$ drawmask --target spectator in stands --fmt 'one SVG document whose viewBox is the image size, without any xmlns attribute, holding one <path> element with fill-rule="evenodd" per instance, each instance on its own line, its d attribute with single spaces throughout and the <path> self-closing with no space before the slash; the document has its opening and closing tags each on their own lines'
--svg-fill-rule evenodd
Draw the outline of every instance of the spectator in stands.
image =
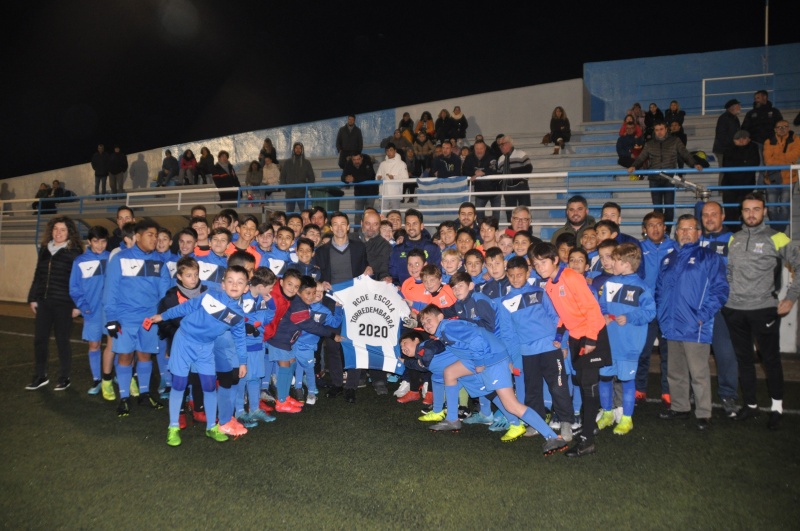
<svg viewBox="0 0 800 531">
<path fill-rule="evenodd" d="M 199 184 L 198 177 L 201 177 L 203 184 L 207 184 L 209 179 L 211 179 L 214 172 L 214 164 L 215 166 L 214 158 L 209 149 L 204 146 L 200 150 L 201 155 L 197 167 L 198 175 L 195 176 L 194 185 Z"/>
<path fill-rule="evenodd" d="M 162 169 L 159 171 L 157 179 L 157 187 L 164 187 L 178 177 L 180 168 L 178 160 L 173 156 L 170 150 L 165 150 L 165 157 L 162 162 Z"/>
<path fill-rule="evenodd" d="M 668 109 L 664 114 L 664 119 L 665 123 L 669 126 L 676 121 L 679 125 L 683 126 L 685 115 L 685 111 L 680 109 L 679 104 L 676 100 L 672 100 Z"/>
<path fill-rule="evenodd" d="M 416 178 L 427 176 L 427 171 L 423 162 L 416 158 L 413 147 L 406 150 L 406 155 L 405 159 L 409 176 L 409 182 L 403 185 L 403 194 L 404 196 L 400 203 L 408 202 L 411 203 L 416 199 L 412 195 L 416 192 L 418 186 L 415 181 Z"/>
<path fill-rule="evenodd" d="M 676 121 L 667 124 L 671 136 L 677 137 L 682 142 L 685 147 L 688 142 L 688 138 L 683 129 L 682 125 Z M 678 164 L 680 165 L 681 160 Z"/>
<path fill-rule="evenodd" d="M 645 123 L 645 139 L 649 140 L 652 138 L 656 122 L 664 122 L 664 116 L 662 112 L 655 103 L 650 103 L 648 112 L 644 115 Z"/>
<path fill-rule="evenodd" d="M 341 179 L 343 183 L 350 184 L 359 183 L 376 180 L 376 176 L 372 158 L 359 152 L 352 155 L 351 159 L 347 162 L 342 172 Z M 373 196 L 379 195 L 379 185 L 369 185 L 367 186 L 355 186 L 353 190 L 353 194 L 355 198 L 355 209 L 358 211 L 354 217 L 355 224 L 360 225 L 362 220 L 362 212 L 367 208 L 372 208 L 375 200 Z"/>
<path fill-rule="evenodd" d="M 346 124 L 339 129 L 336 141 L 336 147 L 339 158 L 338 164 L 341 169 L 344 169 L 345 164 L 353 154 L 362 152 L 363 148 L 363 139 L 361 130 L 355 124 L 356 115 L 348 115 Z"/>
<path fill-rule="evenodd" d="M 449 140 L 442 141 L 442 156 L 434 159 L 432 163 L 431 173 L 438 178 L 445 178 L 461 176 L 461 159 L 459 155 L 453 151 L 453 146 Z"/>
<path fill-rule="evenodd" d="M 386 158 L 381 163 L 377 171 L 376 179 L 384 181 L 381 188 L 381 194 L 384 196 L 397 196 L 389 199 L 384 199 L 384 208 L 390 209 L 399 207 L 403 190 L 403 184 L 408 181 L 408 173 L 406 165 L 398 154 L 393 143 L 389 143 L 386 148 Z"/>
<path fill-rule="evenodd" d="M 179 184 L 188 185 L 194 184 L 197 178 L 197 161 L 193 153 L 189 148 L 183 154 L 180 159 Z"/>
<path fill-rule="evenodd" d="M 776 123 L 773 136 L 765 143 L 763 152 L 765 165 L 796 165 L 800 159 L 800 143 L 793 131 L 789 130 L 789 121 L 781 120 Z M 768 171 L 764 184 L 774 184 L 792 185 L 785 188 L 767 188 L 768 203 L 790 203 L 791 195 L 797 191 L 798 178 L 797 171 L 788 170 Z M 769 217 L 774 221 L 788 221 L 790 213 L 788 206 L 774 206 Z M 772 228 L 780 232 L 785 232 L 787 225 L 774 225 Z"/>
<path fill-rule="evenodd" d="M 636 158 L 641 152 L 644 146 L 644 138 L 633 117 L 629 115 L 625 120 L 623 126 L 625 129 L 625 133 L 620 135 L 616 143 L 616 149 L 618 156 L 618 164 L 623 167 L 627 168 L 631 166 Z"/>
<path fill-rule="evenodd" d="M 678 160 L 679 156 L 687 164 L 694 167 L 698 171 L 702 171 L 702 166 L 696 163 L 694 159 L 679 139 L 669 135 L 665 123 L 661 121 L 654 124 L 654 135 L 652 139 L 646 142 L 644 149 L 628 169 L 628 173 L 632 173 L 643 166 L 645 162 L 649 162 L 649 169 L 674 169 L 678 167 Z M 669 233 L 669 225 L 674 218 L 674 207 L 659 207 L 659 205 L 673 205 L 675 201 L 675 191 L 651 191 L 652 200 L 655 207 L 655 211 L 664 213 Z M 674 188 L 672 182 L 656 174 L 648 175 L 650 188 Z"/>
<path fill-rule="evenodd" d="M 497 166 L 498 174 L 506 175 L 517 174 L 528 174 L 532 172 L 532 164 L 527 154 L 521 150 L 515 149 L 513 140 L 510 136 L 506 135 L 497 141 L 501 154 L 497 161 Z M 507 209 L 518 205 L 523 206 L 531 206 L 531 201 L 530 194 L 527 193 L 515 194 L 508 193 L 504 195 L 505 203 Z M 518 179 L 508 179 L 503 181 L 503 187 L 506 192 L 529 192 L 529 187 L 527 178 L 522 178 Z M 511 217 L 511 213 L 507 210 L 507 220 L 510 221 Z"/>
<path fill-rule="evenodd" d="M 422 166 L 423 170 L 431 168 L 431 166 L 434 150 L 434 146 L 425 131 L 419 131 L 413 145 L 414 156 L 418 163 Z"/>
<path fill-rule="evenodd" d="M 750 134 L 751 141 L 755 142 L 762 145 L 773 136 L 775 126 L 783 119 L 781 112 L 771 104 L 768 98 L 768 92 L 765 90 L 759 90 L 754 95 L 754 100 L 753 109 L 747 113 L 742 124 L 742 129 L 747 130 Z"/>
<path fill-rule="evenodd" d="M 632 108 L 627 111 L 625 116 L 633 116 L 634 119 L 638 127 L 641 131 L 643 136 L 645 128 L 645 113 L 641 107 L 640 103 L 637 102 L 632 105 Z"/>
<path fill-rule="evenodd" d="M 257 160 L 253 160 L 250 164 L 246 173 L 245 182 L 246 186 L 260 186 L 262 182 L 263 178 L 263 171 L 260 164 Z M 254 192 L 249 190 L 248 195 L 248 199 L 252 200 L 254 196 Z"/>
<path fill-rule="evenodd" d="M 712 150 L 718 162 L 719 167 L 724 167 L 724 153 L 734 146 L 734 135 L 740 130 L 741 126 L 738 116 L 741 109 L 741 105 L 739 101 L 735 99 L 731 99 L 725 103 L 725 111 L 719 117 L 716 124 L 715 136 Z M 749 132 L 747 137 L 749 140 Z"/>
<path fill-rule="evenodd" d="M 390 142 L 395 144 L 396 149 L 403 159 L 406 160 L 405 156 L 408 149 L 412 147 L 412 143 L 403 136 L 400 129 L 396 129 L 392 135 L 383 139 L 380 144 L 381 148 L 385 149 Z"/>
<path fill-rule="evenodd" d="M 109 157 L 108 164 L 108 168 L 110 176 L 111 194 L 124 193 L 124 182 L 126 177 L 126 173 L 128 169 L 128 163 L 127 156 L 121 152 L 121 149 L 119 145 L 115 145 L 112 152 Z"/>
<path fill-rule="evenodd" d="M 263 176 L 261 184 L 269 186 L 278 186 L 280 179 L 280 167 L 275 163 L 271 157 L 266 157 L 263 163 L 262 172 Z M 264 198 L 271 196 L 272 192 L 271 190 L 264 190 Z"/>
<path fill-rule="evenodd" d="M 455 106 L 452 113 L 451 118 L 453 126 L 452 136 L 457 140 L 461 140 L 466 138 L 466 133 L 468 126 L 468 122 L 465 116 L 462 112 L 460 106 Z"/>
<path fill-rule="evenodd" d="M 442 109 L 439 113 L 439 115 L 433 127 L 436 132 L 436 141 L 443 142 L 450 139 L 453 135 L 453 131 L 455 130 L 455 125 L 452 118 L 450 118 L 450 112 L 446 109 Z"/>
<path fill-rule="evenodd" d="M 240 188 L 241 184 L 236 174 L 234 167 L 229 161 L 229 153 L 223 150 L 218 153 L 217 160 L 218 161 L 214 168 L 212 176 L 214 183 L 217 188 Z M 233 191 L 221 192 L 219 194 L 221 201 L 237 201 L 239 194 L 238 190 Z"/>
<path fill-rule="evenodd" d="M 746 171 L 744 172 L 725 172 L 721 178 L 721 186 L 747 186 L 751 188 L 737 189 L 723 189 L 722 198 L 724 204 L 734 204 L 724 208 L 726 221 L 736 221 L 736 224 L 728 226 L 733 233 L 741 229 L 741 202 L 747 195 L 751 193 L 756 184 L 756 171 Z M 749 132 L 740 128 L 733 136 L 733 142 L 726 150 L 723 156 L 726 168 L 747 167 L 754 167 L 762 164 L 760 151 L 757 144 L 751 142 Z"/>
<path fill-rule="evenodd" d="M 580 242 L 584 228 L 595 226 L 595 219 L 589 215 L 588 202 L 582 195 L 574 195 L 568 199 L 565 212 L 567 219 L 564 225 L 555 232 L 552 236 L 551 241 L 554 245 L 558 237 L 562 234 L 571 234 L 575 235 L 576 242 Z"/>
<path fill-rule="evenodd" d="M 91 163 L 95 178 L 95 183 L 94 194 L 97 196 L 106 194 L 107 178 L 109 174 L 108 164 L 109 162 L 109 157 L 107 152 L 105 152 L 103 144 L 99 144 L 97 148 L 97 152 L 92 156 Z M 97 197 L 96 202 L 103 198 Z"/>
<path fill-rule="evenodd" d="M 488 202 L 492 209 L 499 209 L 501 201 L 500 192 L 502 182 L 488 177 L 497 173 L 497 161 L 483 140 L 478 140 L 473 146 L 473 152 L 465 158 L 461 173 L 470 177 L 474 191 L 485 195 L 475 196 L 475 204 L 477 208 L 483 208 Z M 493 216 L 493 210 L 488 210 L 481 213 L 481 216 Z"/>
<path fill-rule="evenodd" d="M 265 138 L 265 139 L 259 153 L 258 159 L 259 165 L 263 168 L 266 164 L 265 160 L 270 159 L 274 165 L 278 165 L 278 158 L 277 153 L 270 138 Z"/>
<path fill-rule="evenodd" d="M 305 158 L 304 149 L 304 145 L 300 142 L 295 142 L 292 149 L 292 156 L 282 164 L 281 168 L 280 181 L 280 185 L 315 183 L 315 175 L 311 162 Z M 306 188 L 288 188 L 285 192 L 287 212 L 296 212 L 305 207 Z"/>
<path fill-rule="evenodd" d="M 435 138 L 435 130 L 434 121 L 430 112 L 425 111 L 421 114 L 421 118 L 417 122 L 414 131 L 417 135 L 421 132 L 425 132 L 428 138 L 431 139 Z"/>
<path fill-rule="evenodd" d="M 71 365 L 71 332 L 73 319 L 80 314 L 69 294 L 69 282 L 74 260 L 83 252 L 83 243 L 74 221 L 66 217 L 54 217 L 48 222 L 41 245 L 28 298 L 31 310 L 35 315 L 34 349 L 35 353 L 35 372 L 31 384 L 27 385 L 25 390 L 36 390 L 49 384 L 48 371 L 48 348 L 51 330 L 55 329 L 55 338 L 59 356 L 60 372 L 55 391 L 63 391 L 70 387 Z"/>
<path fill-rule="evenodd" d="M 39 204 L 41 199 L 49 197 L 51 192 L 50 187 L 44 182 L 39 184 L 40 186 L 34 198 L 35 200 L 31 205 L 32 210 L 37 211 L 40 209 Z M 44 212 L 50 213 L 54 212 L 50 205 L 44 202 L 41 207 L 41 213 L 46 213 Z"/>
<path fill-rule="evenodd" d="M 571 135 L 570 122 L 562 106 L 556 106 L 552 113 L 550 123 L 550 136 L 551 140 L 555 145 L 553 156 L 558 154 L 565 148 L 565 143 L 569 142 Z"/>
<path fill-rule="evenodd" d="M 413 142 L 415 135 L 415 124 L 413 120 L 408 112 L 404 112 L 404 113 L 398 125 L 398 129 L 400 130 L 402 135 L 409 143 Z"/>
</svg>

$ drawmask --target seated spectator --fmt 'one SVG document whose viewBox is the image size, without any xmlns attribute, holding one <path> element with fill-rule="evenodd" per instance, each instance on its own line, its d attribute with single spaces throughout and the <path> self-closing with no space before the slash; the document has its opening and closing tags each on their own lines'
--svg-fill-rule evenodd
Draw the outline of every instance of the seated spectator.
<svg viewBox="0 0 800 531">
<path fill-rule="evenodd" d="M 279 184 L 280 174 L 280 169 L 277 163 L 274 162 L 271 157 L 266 157 L 264 160 L 262 171 L 263 176 L 261 184 L 269 186 L 276 186 Z M 264 198 L 271 196 L 272 191 L 264 191 Z"/>
<path fill-rule="evenodd" d="M 387 145 L 391 142 L 395 145 L 398 152 L 405 161 L 406 151 L 407 149 L 412 147 L 412 143 L 405 138 L 402 134 L 401 129 L 396 129 L 392 135 L 383 139 L 380 144 L 381 148 L 385 149 Z"/>
<path fill-rule="evenodd" d="M 569 141 L 571 137 L 570 122 L 564 110 L 561 106 L 557 106 L 553 111 L 550 122 L 550 132 L 551 140 L 555 145 L 553 154 L 555 155 L 559 154 L 562 149 L 564 149 L 565 143 Z"/>
<path fill-rule="evenodd" d="M 685 115 L 685 111 L 681 110 L 677 101 L 673 99 L 670 103 L 669 109 L 664 113 L 664 120 L 669 127 L 673 122 L 677 122 L 681 127 L 684 121 Z"/>
<path fill-rule="evenodd" d="M 618 156 L 618 164 L 625 168 L 630 167 L 641 152 L 645 142 L 640 130 L 633 117 L 629 115 L 625 120 L 623 126 L 625 129 L 625 134 L 621 134 L 617 140 L 616 149 Z"/>
<path fill-rule="evenodd" d="M 428 111 L 424 111 L 421 116 L 421 117 L 417 122 L 415 128 L 415 133 L 425 132 L 428 138 L 434 138 L 435 131 L 434 122 L 431 115 Z"/>
<path fill-rule="evenodd" d="M 246 178 L 245 182 L 246 186 L 257 186 L 261 185 L 263 177 L 263 173 L 260 165 L 257 160 L 253 160 L 250 164 L 246 173 Z M 254 196 L 254 191 L 248 191 L 248 199 L 252 200 Z M 256 191 L 257 193 L 261 191 Z"/>
<path fill-rule="evenodd" d="M 649 105 L 649 111 L 644 115 L 645 125 L 645 139 L 650 140 L 653 136 L 654 125 L 658 122 L 664 122 L 664 116 L 662 112 L 654 102 Z"/>
<path fill-rule="evenodd" d="M 790 130 L 788 121 L 781 120 L 776 123 L 773 136 L 764 144 L 763 153 L 765 165 L 796 165 L 800 159 L 800 144 L 794 132 Z M 770 185 L 784 184 L 792 186 L 785 188 L 771 188 L 767 189 L 768 202 L 775 203 L 790 203 L 791 195 L 797 191 L 798 179 L 797 171 L 785 170 L 767 172 L 765 184 Z M 788 221 L 790 217 L 789 206 L 770 207 L 770 218 L 774 221 Z M 776 231 L 784 232 L 788 225 L 783 224 L 772 226 Z"/>
<path fill-rule="evenodd" d="M 207 184 L 209 179 L 211 179 L 214 172 L 214 158 L 209 149 L 204 146 L 200 150 L 201 156 L 197 166 L 197 173 L 193 184 L 199 184 L 199 178 L 202 178 L 203 184 Z"/>
<path fill-rule="evenodd" d="M 434 146 L 425 131 L 419 131 L 412 147 L 414 152 L 414 156 L 418 163 L 422 165 L 423 170 L 430 168 L 434 151 Z"/>
<path fill-rule="evenodd" d="M 165 150 L 165 158 L 163 159 L 161 172 L 159 171 L 157 179 L 157 187 L 162 187 L 166 186 L 178 177 L 180 169 L 178 160 L 173 156 L 170 150 Z"/>
<path fill-rule="evenodd" d="M 398 125 L 398 129 L 400 130 L 402 135 L 409 143 L 413 142 L 415 134 L 415 124 L 409 113 L 405 112 L 403 116 Z"/>
<path fill-rule="evenodd" d="M 645 129 L 645 114 L 639 102 L 633 104 L 631 109 L 626 112 L 626 116 L 632 115 L 637 125 L 642 132 L 643 133 Z"/>
<path fill-rule="evenodd" d="M 197 161 L 193 153 L 190 149 L 187 149 L 181 157 L 180 161 L 179 180 L 179 184 L 189 185 L 194 183 L 196 179 L 197 169 Z"/>
<path fill-rule="evenodd" d="M 272 142 L 270 138 L 265 138 L 261 149 L 259 153 L 258 159 L 259 165 L 263 168 L 266 164 L 266 160 L 271 160 L 273 164 L 278 165 L 278 160 L 277 153 Z"/>
</svg>

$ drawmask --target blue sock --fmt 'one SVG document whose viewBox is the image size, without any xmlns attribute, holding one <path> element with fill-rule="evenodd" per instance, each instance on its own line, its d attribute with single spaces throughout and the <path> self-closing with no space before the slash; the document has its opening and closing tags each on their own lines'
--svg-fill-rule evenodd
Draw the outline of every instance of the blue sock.
<svg viewBox="0 0 800 531">
<path fill-rule="evenodd" d="M 88 352 L 90 368 L 93 380 L 101 380 L 101 350 L 93 350 Z"/>
<path fill-rule="evenodd" d="M 232 419 L 233 411 L 233 388 L 225 388 L 220 386 L 217 391 L 217 401 L 218 417 L 220 425 L 226 424 Z M 205 404 L 207 418 L 211 413 L 208 408 L 209 408 L 207 401 Z"/>
<path fill-rule="evenodd" d="M 173 388 L 170 392 L 169 401 L 169 413 L 170 427 L 179 427 L 179 418 L 184 394 L 184 390 L 179 391 Z"/>
<path fill-rule="evenodd" d="M 444 384 L 432 381 L 429 392 L 433 392 L 433 398 L 432 411 L 436 412 L 440 412 L 444 409 L 445 399 L 445 388 Z"/>
<path fill-rule="evenodd" d="M 627 381 L 622 382 L 622 398 L 623 416 L 632 416 L 634 411 L 635 401 L 635 378 Z"/>
<path fill-rule="evenodd" d="M 484 396 L 481 397 L 479 397 L 480 411 L 481 414 L 487 417 L 492 417 L 491 402 Z"/>
<path fill-rule="evenodd" d="M 447 406 L 447 410 L 446 421 L 452 421 L 458 420 L 458 402 L 460 387 L 457 383 L 456 385 L 446 386 L 444 388 Z"/>
<path fill-rule="evenodd" d="M 603 380 L 601 379 L 598 386 L 600 401 L 601 408 L 606 411 L 611 411 L 613 408 L 613 380 Z"/>
<path fill-rule="evenodd" d="M 284 402 L 288 396 L 292 377 L 294 373 L 291 367 L 287 367 L 279 366 L 277 376 L 277 400 L 280 402 Z"/>
<path fill-rule="evenodd" d="M 246 379 L 240 379 L 235 389 L 235 415 L 237 418 L 245 413 L 245 405 L 246 383 Z"/>
<path fill-rule="evenodd" d="M 131 366 L 117 365 L 117 377 L 121 400 L 122 399 L 130 397 L 130 387 L 133 374 L 133 367 Z"/>
<path fill-rule="evenodd" d="M 157 359 L 161 383 L 166 387 L 171 387 L 171 375 L 168 369 L 167 346 L 167 340 L 159 340 L 159 350 L 157 355 Z"/>
<path fill-rule="evenodd" d="M 247 380 L 246 385 L 249 407 L 249 412 L 252 413 L 259 409 L 260 401 L 261 379 L 257 380 Z"/>
<path fill-rule="evenodd" d="M 499 411 L 503 414 L 509 422 L 509 424 L 517 425 L 520 422 L 519 418 L 507 411 L 503 405 L 502 402 L 498 396 L 496 396 L 491 400 L 497 407 Z"/>
<path fill-rule="evenodd" d="M 304 370 L 300 363 L 295 362 L 292 365 L 295 383 L 294 388 L 302 388 L 303 384 Z"/>
<path fill-rule="evenodd" d="M 139 361 L 137 368 L 139 389 L 141 393 L 149 392 L 149 386 L 152 373 L 152 361 Z"/>
<path fill-rule="evenodd" d="M 557 437 L 557 435 L 541 417 L 534 411 L 530 408 L 526 408 L 525 412 L 522 416 L 522 420 L 527 424 L 535 429 L 546 438 L 548 439 Z"/>
<path fill-rule="evenodd" d="M 207 430 L 213 428 L 216 423 L 216 413 L 218 400 L 216 391 L 203 391 L 204 401 L 204 406 L 207 418 Z"/>
</svg>

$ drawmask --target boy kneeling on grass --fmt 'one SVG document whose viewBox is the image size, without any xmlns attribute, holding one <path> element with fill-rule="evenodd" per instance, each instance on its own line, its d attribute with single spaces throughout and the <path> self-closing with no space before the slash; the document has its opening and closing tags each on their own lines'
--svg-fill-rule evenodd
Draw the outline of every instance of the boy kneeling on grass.
<svg viewBox="0 0 800 531">
<path fill-rule="evenodd" d="M 176 446 L 181 444 L 179 417 L 184 391 L 188 383 L 189 368 L 196 367 L 203 391 L 207 418 L 206 436 L 218 442 L 229 440 L 216 422 L 216 408 L 217 404 L 215 359 L 213 353 L 214 341 L 226 331 L 230 331 L 237 351 L 246 358 L 245 329 L 245 318 L 239 304 L 239 300 L 248 288 L 248 272 L 244 267 L 234 265 L 227 269 L 222 280 L 222 290 L 212 288 L 201 295 L 150 318 L 151 323 L 182 317 L 181 324 L 174 336 L 169 362 L 169 368 L 174 378 L 169 401 L 170 424 L 168 428 L 167 445 Z M 239 366 L 239 377 L 243 378 L 246 373 L 246 366 Z"/>
</svg>

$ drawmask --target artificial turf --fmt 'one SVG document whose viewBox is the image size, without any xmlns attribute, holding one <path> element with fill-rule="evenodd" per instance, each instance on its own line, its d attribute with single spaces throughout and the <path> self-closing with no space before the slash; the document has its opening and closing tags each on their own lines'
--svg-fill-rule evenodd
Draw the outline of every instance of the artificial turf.
<svg viewBox="0 0 800 531">
<path fill-rule="evenodd" d="M 418 420 L 420 403 L 396 404 L 392 396 L 377 397 L 370 387 L 358 390 L 356 404 L 323 397 L 298 415 L 278 414 L 278 421 L 259 426 L 239 439 L 217 444 L 204 436 L 204 425 L 191 425 L 182 432 L 183 444 L 175 449 L 166 445 L 167 410 L 153 411 L 133 403 L 131 417 L 120 419 L 115 414 L 116 404 L 86 394 L 90 381 L 85 344 L 74 343 L 72 387 L 65 392 L 54 392 L 55 377 L 48 388 L 34 392 L 23 391 L 33 373 L 32 319 L 6 318 L 0 322 L 0 409 L 4 431 L 0 454 L 0 522 L 7 529 L 205 529 L 226 526 L 238 528 L 384 529 L 617 528 L 656 529 L 796 529 L 800 516 L 799 466 L 800 421 L 788 413 L 779 432 L 766 430 L 766 416 L 742 424 L 723 418 L 718 408 L 711 431 L 699 433 L 693 420 L 663 421 L 656 418 L 661 405 L 650 402 L 636 407 L 633 432 L 620 438 L 606 428 L 597 438 L 598 454 L 579 459 L 541 455 L 542 438 L 525 438 L 505 444 L 483 426 L 467 426 L 458 434 L 431 432 Z M 800 384 L 787 382 L 785 408 L 797 408 Z M 658 394 L 657 376 L 651 374 L 651 397 Z M 51 352 L 51 378 L 57 374 L 57 357 Z"/>
</svg>

